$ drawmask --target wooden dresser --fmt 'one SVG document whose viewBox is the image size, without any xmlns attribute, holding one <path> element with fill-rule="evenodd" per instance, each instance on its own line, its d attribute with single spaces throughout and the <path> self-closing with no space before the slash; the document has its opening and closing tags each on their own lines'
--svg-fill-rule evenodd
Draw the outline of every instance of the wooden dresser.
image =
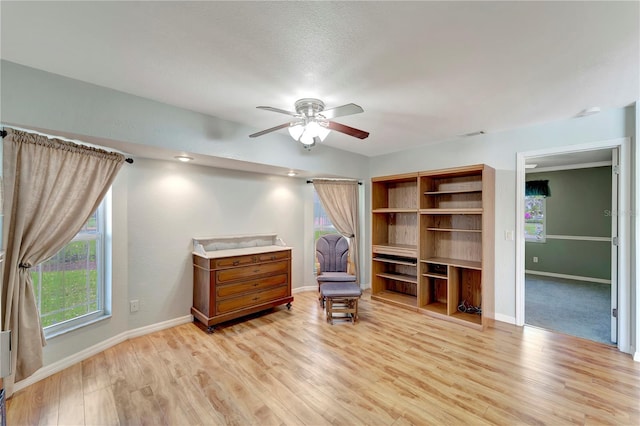
<svg viewBox="0 0 640 426">
<path fill-rule="evenodd" d="M 284 304 L 289 308 L 293 300 L 291 285 L 291 248 L 277 245 L 266 245 L 262 246 L 218 249 L 210 251 L 202 250 L 194 251 L 193 258 L 194 281 L 192 314 L 196 320 L 206 326 L 209 332 L 213 332 L 215 325 L 227 321 Z"/>
</svg>

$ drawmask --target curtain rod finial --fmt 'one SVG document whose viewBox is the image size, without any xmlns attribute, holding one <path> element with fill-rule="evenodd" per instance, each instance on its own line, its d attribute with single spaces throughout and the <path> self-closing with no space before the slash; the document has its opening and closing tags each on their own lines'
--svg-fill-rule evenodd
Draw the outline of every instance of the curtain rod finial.
<svg viewBox="0 0 640 426">
<path fill-rule="evenodd" d="M 0 130 L 0 135 L 2 138 L 6 137 L 8 133 L 7 132 L 7 131 L 3 129 L 4 130 Z"/>
<path fill-rule="evenodd" d="M 135 161 L 131 158 L 126 158 L 125 161 L 126 162 L 130 164 L 133 164 L 134 162 Z"/>
</svg>

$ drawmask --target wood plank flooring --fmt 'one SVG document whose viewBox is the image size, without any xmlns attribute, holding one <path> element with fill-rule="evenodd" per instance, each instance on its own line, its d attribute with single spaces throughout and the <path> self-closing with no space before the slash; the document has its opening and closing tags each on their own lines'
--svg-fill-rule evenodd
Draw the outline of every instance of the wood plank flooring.
<svg viewBox="0 0 640 426">
<path fill-rule="evenodd" d="M 369 425 L 594 424 L 640 425 L 640 365 L 613 347 L 529 327 L 521 328 L 498 322 L 484 333 L 373 301 L 366 292 L 360 303 L 360 322 L 328 324 L 317 301 L 317 292 L 297 293 L 291 310 L 281 307 L 247 320 L 228 323 L 209 335 L 191 323 L 126 341 L 16 393 L 8 402 L 8 425 L 326 425 Z"/>
</svg>

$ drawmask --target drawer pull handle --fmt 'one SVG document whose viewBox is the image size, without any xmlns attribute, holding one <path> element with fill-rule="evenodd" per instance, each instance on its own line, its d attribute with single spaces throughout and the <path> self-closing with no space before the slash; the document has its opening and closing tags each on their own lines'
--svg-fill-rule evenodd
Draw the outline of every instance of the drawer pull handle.
<svg viewBox="0 0 640 426">
<path fill-rule="evenodd" d="M 233 266 L 237 266 L 240 262 L 237 260 L 235 261 L 233 261 Z"/>
<path fill-rule="evenodd" d="M 254 299 L 253 297 L 253 301 L 256 301 L 260 299 L 259 297 L 255 297 Z"/>
<path fill-rule="evenodd" d="M 255 287 L 259 285 L 259 283 L 254 283 L 253 286 Z"/>
<path fill-rule="evenodd" d="M 275 254 L 274 256 L 271 256 L 271 260 L 275 260 L 276 258 Z"/>
</svg>

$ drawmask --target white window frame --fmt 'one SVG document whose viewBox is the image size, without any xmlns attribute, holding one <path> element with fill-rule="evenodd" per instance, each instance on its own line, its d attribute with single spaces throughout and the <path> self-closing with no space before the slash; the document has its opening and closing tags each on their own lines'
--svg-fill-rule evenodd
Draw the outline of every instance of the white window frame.
<svg viewBox="0 0 640 426">
<path fill-rule="evenodd" d="M 97 310 L 86 314 L 80 315 L 74 318 L 62 321 L 43 328 L 44 332 L 45 338 L 49 339 L 107 318 L 111 316 L 110 296 L 111 288 L 110 282 L 107 281 L 106 265 L 110 263 L 110 255 L 111 251 L 108 245 L 108 219 L 110 218 L 111 198 L 111 191 L 110 189 L 105 197 L 98 207 L 96 220 L 97 228 L 96 232 L 88 232 L 80 231 L 69 243 L 80 241 L 96 241 L 97 297 Z M 42 290 L 40 289 L 36 302 L 40 310 L 41 304 Z M 41 263 L 33 268 L 36 273 L 42 274 Z M 38 282 L 38 286 L 42 286 L 42 277 Z"/>
</svg>

